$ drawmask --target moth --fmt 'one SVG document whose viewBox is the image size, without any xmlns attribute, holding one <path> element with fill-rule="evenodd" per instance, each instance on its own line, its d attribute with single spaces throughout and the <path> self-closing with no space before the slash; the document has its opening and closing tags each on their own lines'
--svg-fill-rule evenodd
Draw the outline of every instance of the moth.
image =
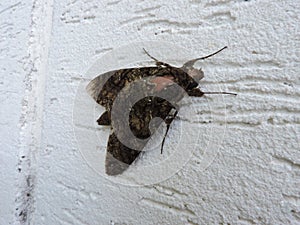
<svg viewBox="0 0 300 225">
<path fill-rule="evenodd" d="M 123 126 L 128 126 L 136 138 L 148 140 L 152 133 L 161 125 L 162 121 L 166 123 L 166 129 L 161 146 L 161 153 L 162 153 L 165 140 L 171 124 L 177 115 L 179 108 L 175 105 L 186 95 L 197 97 L 201 97 L 205 94 L 236 94 L 225 92 L 203 92 L 198 88 L 199 82 L 204 76 L 203 70 L 194 68 L 195 61 L 207 59 L 228 47 L 225 47 L 207 56 L 187 61 L 182 67 L 176 67 L 164 62 L 160 61 L 152 56 L 144 49 L 144 52 L 155 62 L 155 66 L 149 67 L 127 68 L 108 72 L 96 77 L 87 85 L 86 90 L 95 101 L 107 110 L 101 115 L 97 121 L 98 125 L 107 126 L 111 126 L 111 133 L 108 140 L 105 164 L 106 173 L 113 176 L 123 173 L 137 158 L 141 153 L 147 142 L 136 144 L 134 149 L 120 141 L 120 137 L 126 138 L 126 131 L 122 132 Z M 146 89 L 149 95 L 139 100 L 131 107 L 128 120 L 124 122 L 117 120 L 112 122 L 112 109 L 117 97 L 124 100 L 132 93 L 142 96 Z M 129 88 L 134 81 L 149 78 L 147 81 L 133 90 Z M 154 117 L 158 117 L 163 120 L 150 123 Z M 120 108 L 115 113 L 122 115 L 124 109 Z M 128 143 L 133 143 L 137 140 L 127 138 Z M 167 94 L 170 101 L 158 96 L 163 96 Z M 116 135 L 116 126 L 122 131 Z M 179 92 L 177 87 L 179 85 L 181 88 Z"/>
</svg>

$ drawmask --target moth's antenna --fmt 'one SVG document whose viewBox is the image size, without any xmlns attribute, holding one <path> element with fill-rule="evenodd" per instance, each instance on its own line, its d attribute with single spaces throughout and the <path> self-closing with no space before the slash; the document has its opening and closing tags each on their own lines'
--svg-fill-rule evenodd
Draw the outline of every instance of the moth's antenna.
<svg viewBox="0 0 300 225">
<path fill-rule="evenodd" d="M 203 92 L 203 94 L 222 94 L 235 95 L 236 97 L 237 94 L 236 93 L 224 92 Z"/>
<path fill-rule="evenodd" d="M 209 55 L 202 57 L 191 60 L 187 62 L 183 65 L 183 68 L 188 68 L 188 67 L 192 68 L 195 62 L 199 60 L 203 60 L 213 56 L 217 54 L 227 48 L 227 46 L 226 46 L 221 49 Z"/>
<path fill-rule="evenodd" d="M 155 58 L 148 53 L 149 52 L 145 50 L 147 49 L 143 48 L 144 51 L 147 55 L 149 57 L 155 61 L 155 62 L 159 62 L 159 60 Z"/>
<path fill-rule="evenodd" d="M 148 55 L 147 56 L 154 60 L 156 65 L 158 66 L 162 66 L 171 67 L 169 64 L 162 62 L 157 59 L 149 54 L 146 50 L 147 49 L 143 48 L 144 52 Z"/>
<path fill-rule="evenodd" d="M 227 48 L 227 46 L 226 46 L 221 49 L 209 55 L 199 58 L 195 59 L 196 60 L 203 60 L 207 58 L 212 57 L 212 56 L 217 54 Z"/>
</svg>

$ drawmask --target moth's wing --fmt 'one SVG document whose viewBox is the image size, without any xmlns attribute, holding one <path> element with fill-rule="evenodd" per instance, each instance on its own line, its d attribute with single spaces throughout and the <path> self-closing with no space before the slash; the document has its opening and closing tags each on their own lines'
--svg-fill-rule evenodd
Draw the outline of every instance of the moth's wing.
<svg viewBox="0 0 300 225">
<path fill-rule="evenodd" d="M 124 172 L 135 160 L 139 155 L 141 151 L 134 150 L 127 147 L 120 142 L 114 132 L 109 137 L 107 147 L 107 151 L 105 165 L 105 169 L 107 174 L 112 176 L 120 174 Z"/>
<path fill-rule="evenodd" d="M 105 125 L 103 126 L 111 125 L 111 117 L 109 112 L 107 111 L 105 111 L 99 118 L 97 121 L 98 125 Z"/>
<path fill-rule="evenodd" d="M 96 101 L 104 85 L 110 77 L 114 75 L 118 70 L 114 70 L 116 71 L 110 71 L 100 75 L 96 77 L 91 81 L 89 83 L 86 88 L 87 91 L 90 96 Z"/>
<path fill-rule="evenodd" d="M 115 133 L 111 133 L 109 137 L 107 147 L 107 151 L 105 164 L 106 174 L 114 176 L 123 173 L 136 159 L 142 151 L 134 150 L 128 147 L 121 143 Z M 152 110 L 150 110 L 146 107 L 145 109 L 143 102 L 144 103 L 149 101 L 144 101 L 138 102 L 138 106 L 142 106 L 137 108 L 136 109 L 136 113 L 140 114 L 140 119 L 147 117 L 146 114 L 152 111 L 151 114 L 155 117 L 160 116 L 169 126 L 176 116 L 175 114 L 172 119 L 168 115 L 172 112 L 173 106 L 164 99 L 160 99 L 156 97 L 151 97 L 153 101 Z M 149 132 L 145 132 L 150 124 L 146 121 L 142 121 L 143 126 L 131 127 L 134 134 L 144 134 Z M 152 127 L 151 131 L 155 131 L 160 125 L 163 121 L 156 120 L 156 124 L 155 122 L 151 124 Z M 137 149 L 143 150 L 147 142 L 143 142 L 137 145 Z"/>
<path fill-rule="evenodd" d="M 87 85 L 86 89 L 90 96 L 99 104 L 107 108 L 111 108 L 111 104 L 114 100 L 114 99 L 118 94 L 132 78 L 133 75 L 139 76 L 144 73 L 145 68 L 124 68 L 126 69 L 121 69 L 107 72 L 96 77 Z"/>
</svg>

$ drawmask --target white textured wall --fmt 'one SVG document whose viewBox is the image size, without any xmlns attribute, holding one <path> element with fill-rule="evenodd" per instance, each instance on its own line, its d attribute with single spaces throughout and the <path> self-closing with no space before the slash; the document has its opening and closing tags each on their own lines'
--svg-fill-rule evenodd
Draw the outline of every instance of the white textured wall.
<svg viewBox="0 0 300 225">
<path fill-rule="evenodd" d="M 0 66 L 1 76 L 0 85 L 1 97 L 0 202 L 0 224 L 300 224 L 300 151 L 299 147 L 300 101 L 299 79 L 300 75 L 300 5 L 299 1 L 243 0 L 163 1 L 122 0 L 112 1 L 80 0 L 65 1 L 37 0 L 22 2 L 6 0 L 0 3 Z M 237 97 L 224 97 L 227 108 L 227 126 L 217 109 L 209 112 L 216 119 L 205 125 L 202 120 L 189 121 L 194 125 L 225 129 L 226 135 L 219 147 L 219 154 L 206 170 L 200 170 L 202 155 L 196 151 L 185 167 L 169 179 L 153 185 L 130 187 L 106 179 L 89 166 L 80 152 L 74 131 L 78 128 L 73 124 L 73 111 L 78 89 L 88 69 L 105 54 L 131 43 L 150 41 L 171 43 L 190 49 L 189 56 L 173 51 L 173 59 L 181 63 L 188 58 L 203 56 L 227 44 L 229 49 L 216 56 L 197 65 L 202 67 L 205 75 L 202 85 L 204 91 L 220 88 L 238 93 Z M 99 139 L 99 148 L 105 146 L 109 130 L 103 130 L 104 138 Z M 201 104 L 215 100 L 211 97 L 205 100 L 197 99 L 193 104 L 201 109 Z M 164 52 L 154 49 L 148 50 L 164 56 Z M 83 134 L 91 129 L 81 125 Z M 82 106 L 82 113 L 85 113 L 86 104 Z"/>
</svg>

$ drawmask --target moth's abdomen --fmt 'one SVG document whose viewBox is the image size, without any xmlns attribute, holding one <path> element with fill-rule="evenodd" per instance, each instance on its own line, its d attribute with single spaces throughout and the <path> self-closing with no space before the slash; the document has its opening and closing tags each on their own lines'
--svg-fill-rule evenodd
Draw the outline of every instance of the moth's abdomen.
<svg viewBox="0 0 300 225">
<path fill-rule="evenodd" d="M 150 130 L 155 131 L 159 127 L 160 123 L 151 123 L 152 127 L 150 129 L 150 123 L 153 118 L 160 117 L 164 121 L 174 107 L 171 103 L 166 100 L 159 97 L 149 96 L 142 99 L 135 104 L 131 110 L 129 116 L 129 125 L 134 135 L 138 138 L 144 139 L 149 138 L 151 134 Z"/>
</svg>

